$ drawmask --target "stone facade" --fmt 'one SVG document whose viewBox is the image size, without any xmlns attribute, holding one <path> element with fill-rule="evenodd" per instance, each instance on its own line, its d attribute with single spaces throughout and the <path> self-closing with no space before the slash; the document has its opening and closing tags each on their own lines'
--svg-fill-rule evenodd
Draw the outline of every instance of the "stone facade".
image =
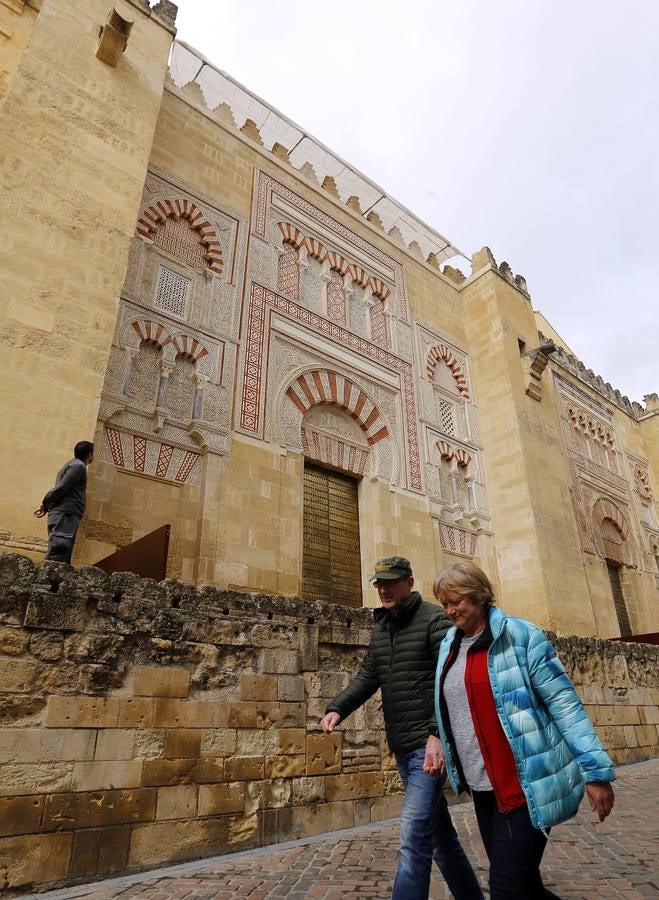
<svg viewBox="0 0 659 900">
<path fill-rule="evenodd" d="M 393 817 L 399 810 L 400 782 L 384 738 L 378 694 L 331 736 L 321 734 L 318 723 L 327 703 L 351 679 L 370 639 L 371 612 L 274 596 L 245 594 L 213 588 L 196 589 L 173 580 L 159 584 L 130 575 L 105 576 L 100 570 L 45 563 L 38 567 L 21 555 L 0 556 L 0 866 L 5 890 L 22 890 L 88 881 L 94 878 L 282 841 Z M 649 646 L 570 638 L 557 640 L 557 648 L 609 752 L 618 763 L 644 759 L 657 755 L 658 650 Z"/>
<path fill-rule="evenodd" d="M 0 136 L 4 180 L 2 249 L 4 394 L 1 451 L 7 473 L 0 522 L 0 550 L 19 550 L 38 560 L 45 549 L 45 528 L 30 515 L 77 440 L 94 436 L 98 454 L 89 472 L 88 507 L 76 545 L 76 564 L 91 564 L 167 522 L 172 526 L 168 574 L 190 584 L 298 596 L 304 585 L 304 465 L 319 464 L 357 480 L 362 597 L 367 605 L 377 601 L 366 580 L 376 558 L 402 552 L 412 558 L 417 584 L 428 597 L 436 571 L 456 559 L 474 559 L 492 576 L 504 607 L 559 632 L 605 637 L 658 631 L 659 527 L 657 504 L 659 408 L 632 404 L 566 352 L 544 355 L 526 280 L 484 248 L 473 256 L 469 274 L 443 263 L 458 251 L 365 178 L 177 42 L 166 72 L 174 32 L 172 3 L 126 0 L 115 12 L 131 23 L 118 58 L 98 47 L 112 26 L 103 0 L 0 0 Z"/>
</svg>

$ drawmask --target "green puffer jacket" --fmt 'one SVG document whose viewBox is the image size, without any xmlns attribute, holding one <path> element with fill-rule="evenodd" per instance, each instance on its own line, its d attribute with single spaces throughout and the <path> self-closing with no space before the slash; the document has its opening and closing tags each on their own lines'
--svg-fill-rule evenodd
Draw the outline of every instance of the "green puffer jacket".
<svg viewBox="0 0 659 900">
<path fill-rule="evenodd" d="M 383 608 L 374 610 L 374 624 L 368 652 L 355 678 L 327 707 L 326 712 L 337 711 L 343 720 L 365 702 L 380 688 L 382 693 L 382 706 L 388 744 L 393 754 L 406 754 L 424 746 L 430 734 L 438 735 L 434 709 L 434 677 L 440 643 L 452 624 L 440 606 L 423 601 L 419 592 L 414 592 L 401 603 L 396 618 Z"/>
</svg>

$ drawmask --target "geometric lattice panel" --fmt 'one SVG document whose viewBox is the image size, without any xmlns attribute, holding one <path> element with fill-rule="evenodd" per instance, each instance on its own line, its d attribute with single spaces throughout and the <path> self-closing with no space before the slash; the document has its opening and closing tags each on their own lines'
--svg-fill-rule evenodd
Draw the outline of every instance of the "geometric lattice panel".
<svg viewBox="0 0 659 900">
<path fill-rule="evenodd" d="M 472 532 L 468 532 L 460 528 L 450 526 L 440 523 L 439 525 L 440 541 L 442 548 L 447 551 L 469 557 L 473 557 L 476 552 L 478 534 Z"/>
<path fill-rule="evenodd" d="M 105 425 L 105 453 L 121 470 L 162 478 L 176 483 L 199 484 L 201 466 L 199 454 L 166 443 L 153 440 L 140 435 L 136 435 Z"/>
<path fill-rule="evenodd" d="M 371 340 L 380 347 L 388 347 L 388 339 L 386 317 L 383 302 L 378 298 L 373 298 L 373 303 L 370 309 Z"/>
<path fill-rule="evenodd" d="M 437 360 L 434 372 L 434 382 L 446 390 L 455 394 L 459 394 L 458 386 L 454 374 L 444 359 L 441 358 Z"/>
<path fill-rule="evenodd" d="M 203 268 L 206 264 L 206 249 L 201 241 L 199 233 L 192 230 L 190 222 L 185 219 L 177 219 L 167 218 L 164 223 L 156 232 L 154 239 L 155 245 L 163 249 L 192 266 Z"/>
<path fill-rule="evenodd" d="M 455 427 L 454 405 L 449 402 L 441 399 L 439 401 L 441 428 L 443 433 L 453 436 L 456 434 Z"/>
<path fill-rule="evenodd" d="M 159 273 L 154 303 L 155 307 L 179 318 L 185 318 L 186 304 L 191 279 L 185 277 L 161 265 Z"/>
</svg>

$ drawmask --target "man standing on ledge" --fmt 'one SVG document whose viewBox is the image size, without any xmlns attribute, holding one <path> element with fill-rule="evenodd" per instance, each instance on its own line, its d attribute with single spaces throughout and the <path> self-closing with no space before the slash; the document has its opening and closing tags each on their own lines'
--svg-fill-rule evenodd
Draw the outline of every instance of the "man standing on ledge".
<svg viewBox="0 0 659 900">
<path fill-rule="evenodd" d="M 45 559 L 61 562 L 70 563 L 77 530 L 85 510 L 87 474 L 86 468 L 93 460 L 94 444 L 87 441 L 79 441 L 74 448 L 74 458 L 65 464 L 58 472 L 55 486 L 45 495 L 41 505 L 34 513 L 39 519 L 48 513 L 48 547 Z"/>
<path fill-rule="evenodd" d="M 388 745 L 395 757 L 405 791 L 400 823 L 400 855 L 391 900 L 427 900 L 433 857 L 456 900 L 482 900 L 483 896 L 474 872 L 460 844 L 449 813 L 443 789 L 445 776 L 444 760 L 433 708 L 434 680 L 440 642 L 452 624 L 439 606 L 423 601 L 419 593 L 412 590 L 414 581 L 409 560 L 396 556 L 379 560 L 370 579 L 378 592 L 382 607 L 374 611 L 374 625 L 369 649 L 355 678 L 328 706 L 320 724 L 324 733 L 331 733 L 336 726 L 380 689 Z"/>
</svg>

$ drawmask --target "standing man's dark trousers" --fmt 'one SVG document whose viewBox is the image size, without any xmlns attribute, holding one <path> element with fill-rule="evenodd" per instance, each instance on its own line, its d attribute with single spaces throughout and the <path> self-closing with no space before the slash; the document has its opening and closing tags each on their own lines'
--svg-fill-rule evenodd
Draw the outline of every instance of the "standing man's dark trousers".
<svg viewBox="0 0 659 900">
<path fill-rule="evenodd" d="M 70 563 L 77 531 L 81 518 L 74 513 L 54 510 L 48 512 L 48 547 L 45 559 L 66 563 Z"/>
</svg>

